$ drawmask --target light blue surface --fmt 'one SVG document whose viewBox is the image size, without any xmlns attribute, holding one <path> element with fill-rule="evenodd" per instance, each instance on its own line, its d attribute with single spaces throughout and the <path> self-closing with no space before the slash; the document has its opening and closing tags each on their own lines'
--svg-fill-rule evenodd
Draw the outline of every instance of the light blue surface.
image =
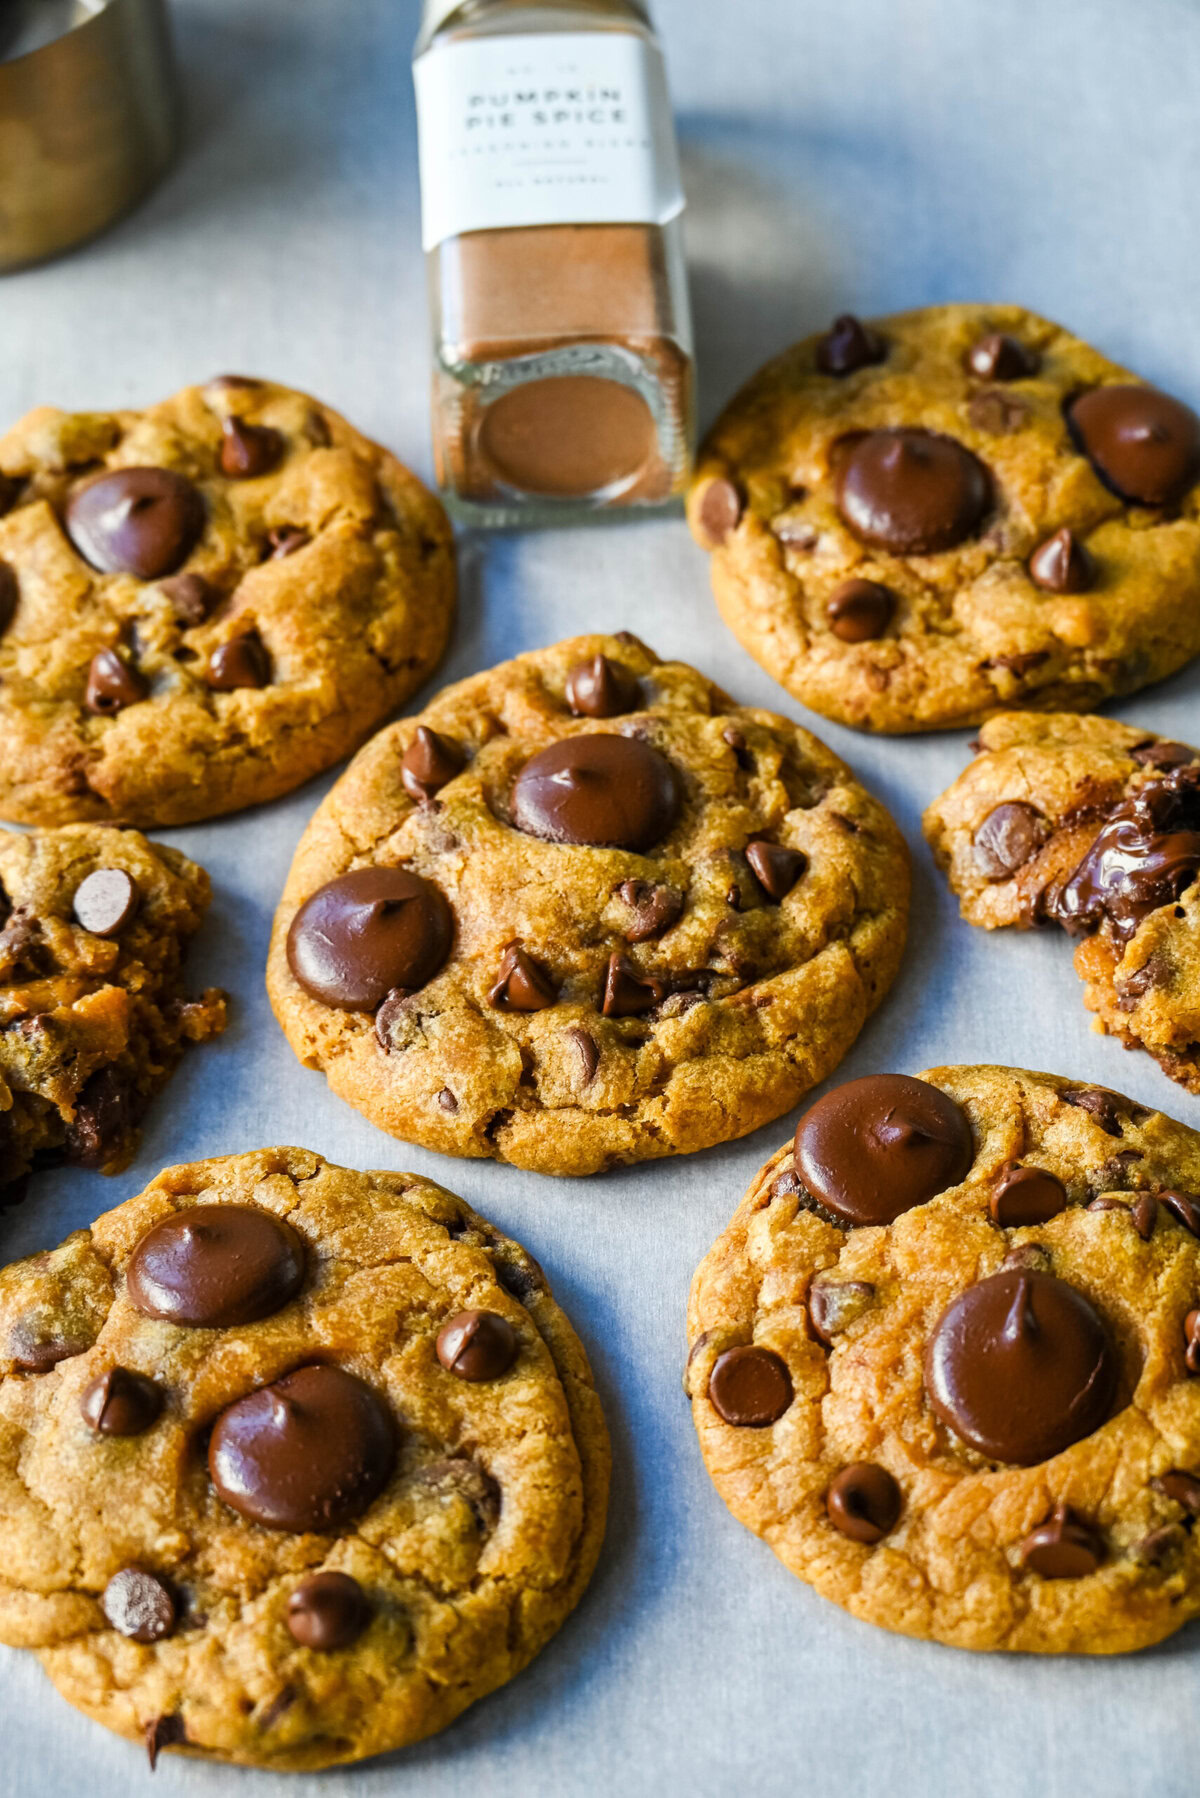
<svg viewBox="0 0 1200 1798">
<path fill-rule="evenodd" d="M 615 1439 L 616 1475 L 608 1544 L 589 1598 L 532 1670 L 434 1743 L 370 1768 L 290 1783 L 296 1793 L 656 1798 L 865 1793 L 897 1798 L 1184 1798 L 1198 1783 L 1197 1631 L 1134 1660 L 1042 1662 L 961 1655 L 873 1632 L 815 1598 L 729 1517 L 704 1476 L 679 1381 L 689 1274 L 787 1125 L 691 1160 L 574 1184 L 423 1155 L 373 1132 L 294 1062 L 270 1016 L 260 981 L 270 917 L 293 847 L 327 780 L 261 814 L 168 835 L 210 868 L 219 896 L 193 966 L 234 993 L 234 1024 L 222 1043 L 191 1056 L 152 1116 L 137 1165 L 115 1181 L 80 1172 L 45 1177 L 24 1209 L 0 1221 L 3 1260 L 54 1242 L 173 1161 L 291 1139 L 358 1166 L 414 1167 L 453 1185 L 542 1260 L 593 1355 Z M 867 313 L 955 297 L 1020 301 L 1061 319 L 1110 353 L 1199 405 L 1200 9 L 1185 0 L 657 0 L 682 130 L 705 416 L 766 354 L 848 306 Z M 141 404 L 222 369 L 269 373 L 319 393 L 427 474 L 426 339 L 408 60 L 416 9 L 398 0 L 176 0 L 192 107 L 191 144 L 178 171 L 136 218 L 73 259 L 0 282 L 0 420 L 45 400 L 73 407 Z M 633 627 L 662 653 L 687 655 L 740 697 L 799 716 L 847 757 L 894 811 L 915 847 L 916 891 L 913 938 L 898 986 L 842 1071 L 915 1070 L 943 1061 L 1010 1060 L 1111 1084 L 1200 1126 L 1200 1107 L 1150 1062 L 1090 1033 L 1066 943 L 1051 936 L 988 939 L 960 924 L 919 840 L 919 811 L 963 765 L 965 736 L 873 742 L 803 714 L 742 652 L 715 618 L 703 559 L 676 520 L 607 531 L 463 541 L 462 618 L 446 679 L 581 629 Z M 0 1794 L 123 1794 L 147 1778 L 140 1755 L 58 1702 L 29 1655 L 2 1656 Z M 1197 740 L 1200 666 L 1119 709 L 1149 728 Z M 155 1798 L 283 1791 L 276 1781 L 163 1756 Z"/>
</svg>

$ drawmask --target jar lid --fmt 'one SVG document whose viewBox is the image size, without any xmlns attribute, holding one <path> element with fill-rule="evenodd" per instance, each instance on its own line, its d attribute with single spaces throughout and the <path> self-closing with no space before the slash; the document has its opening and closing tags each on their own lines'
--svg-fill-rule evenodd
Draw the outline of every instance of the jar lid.
<svg viewBox="0 0 1200 1798">
<path fill-rule="evenodd" d="M 425 45 L 451 14 L 465 4 L 467 0 L 424 0 L 421 26 L 418 42 Z M 624 0 L 631 9 L 649 23 L 648 9 L 643 0 Z M 581 16 L 580 29 L 586 28 L 585 21 Z"/>
</svg>

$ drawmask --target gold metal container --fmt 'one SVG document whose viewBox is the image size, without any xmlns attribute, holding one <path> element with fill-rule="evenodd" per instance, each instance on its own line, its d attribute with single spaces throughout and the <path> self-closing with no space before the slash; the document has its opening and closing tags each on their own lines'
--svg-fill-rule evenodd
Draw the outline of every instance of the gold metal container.
<svg viewBox="0 0 1200 1798">
<path fill-rule="evenodd" d="M 165 0 L 0 0 L 0 269 L 0 273 L 53 256 L 107 228 L 143 198 L 169 165 L 176 147 L 178 107 Z"/>
</svg>

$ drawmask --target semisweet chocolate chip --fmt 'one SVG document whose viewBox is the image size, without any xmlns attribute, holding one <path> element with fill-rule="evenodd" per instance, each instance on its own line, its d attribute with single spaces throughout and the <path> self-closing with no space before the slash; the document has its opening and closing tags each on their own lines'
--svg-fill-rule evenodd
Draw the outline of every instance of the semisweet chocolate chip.
<svg viewBox="0 0 1200 1798">
<path fill-rule="evenodd" d="M 84 1166 L 100 1166 L 128 1134 L 139 1108 L 131 1088 L 128 1076 L 115 1066 L 108 1066 L 100 1069 L 88 1079 L 75 1101 L 74 1116 L 66 1134 L 65 1153 L 67 1161 Z"/>
<path fill-rule="evenodd" d="M 1200 1519 L 1200 1477 L 1182 1470 L 1171 1470 L 1157 1477 L 1151 1483 L 1164 1497 L 1181 1506 L 1192 1516 Z"/>
<path fill-rule="evenodd" d="M 395 1460 L 396 1432 L 390 1411 L 373 1389 L 357 1377 L 332 1364 L 303 1366 L 232 1404 L 218 1415 L 209 1443 L 209 1472 L 220 1498 L 243 1517 L 264 1527 L 295 1532 L 335 1532 L 364 1513 L 386 1484 Z"/>
<path fill-rule="evenodd" d="M 826 607 L 826 616 L 832 633 L 843 642 L 854 643 L 878 639 L 884 634 L 895 612 L 897 601 L 893 591 L 879 582 L 854 577 L 842 583 L 832 592 Z"/>
<path fill-rule="evenodd" d="M 72 904 L 74 917 L 82 928 L 97 936 L 108 937 L 115 935 L 132 919 L 141 900 L 137 882 L 124 870 L 117 868 L 100 868 L 86 876 L 74 893 Z"/>
<path fill-rule="evenodd" d="M 1184 1228 L 1195 1236 L 1200 1237 L 1200 1201 L 1173 1190 L 1162 1190 L 1157 1195 L 1159 1204 Z"/>
<path fill-rule="evenodd" d="M 441 1328 L 436 1341 L 436 1354 L 441 1366 L 461 1379 L 474 1383 L 496 1380 L 509 1370 L 519 1351 L 518 1336 L 509 1321 L 496 1313 L 485 1310 L 466 1310 L 455 1315 Z"/>
<path fill-rule="evenodd" d="M 875 1299 L 875 1287 L 868 1282 L 854 1280 L 836 1283 L 814 1281 L 809 1288 L 806 1301 L 809 1320 L 815 1337 L 827 1347 L 833 1347 L 833 1338 L 870 1309 Z"/>
<path fill-rule="evenodd" d="M 440 889 L 409 870 L 392 867 L 367 867 L 342 875 L 319 889 L 298 909 L 287 935 L 287 959 L 294 977 L 309 995 L 328 1005 L 345 1010 L 375 1011 L 396 988 L 411 993 L 432 979 L 449 956 L 454 930 L 453 914 Z"/>
<path fill-rule="evenodd" d="M 176 618 L 187 627 L 196 627 L 205 621 L 221 599 L 221 591 L 201 574 L 188 572 L 160 581 L 159 588 L 171 605 Z"/>
<path fill-rule="evenodd" d="M 1185 1359 L 1188 1372 L 1194 1375 L 1200 1375 L 1200 1307 L 1189 1311 L 1184 1321 Z"/>
<path fill-rule="evenodd" d="M 65 519 L 68 536 L 83 558 L 100 573 L 128 573 L 142 580 L 157 580 L 174 572 L 185 561 L 204 530 L 205 508 L 199 491 L 184 476 L 162 467 L 126 467 L 97 476 L 75 490 L 67 504 Z"/>
<path fill-rule="evenodd" d="M 977 828 L 972 839 L 974 859 L 983 876 L 990 881 L 1007 880 L 1030 860 L 1040 847 L 1046 836 L 1046 822 L 1034 807 L 1022 801 L 1004 802 L 992 810 Z"/>
<path fill-rule="evenodd" d="M 148 1721 L 143 1728 L 150 1770 L 155 1771 L 159 1754 L 162 1749 L 183 1744 L 188 1740 L 183 1718 L 178 1712 L 158 1716 Z"/>
<path fill-rule="evenodd" d="M 515 942 L 511 942 L 504 950 L 495 981 L 487 995 L 489 1005 L 496 1009 L 532 1013 L 551 1007 L 557 1002 L 558 991 L 545 967 Z"/>
<path fill-rule="evenodd" d="M 103 649 L 94 655 L 89 666 L 84 702 L 86 709 L 96 715 L 112 715 L 146 698 L 149 689 L 141 675 L 127 664 L 113 649 Z"/>
<path fill-rule="evenodd" d="M 716 548 L 723 544 L 736 528 L 743 514 L 744 506 L 742 495 L 733 481 L 725 477 L 715 477 L 705 484 L 699 502 L 696 516 L 699 529 L 709 548 Z"/>
<path fill-rule="evenodd" d="M 1096 1572 L 1105 1559 L 1105 1545 L 1102 1536 L 1084 1523 L 1064 1504 L 1059 1503 L 1050 1518 L 1027 1536 L 1021 1544 L 1020 1554 L 1023 1568 L 1045 1579 L 1074 1579 L 1086 1577 Z"/>
<path fill-rule="evenodd" d="M 989 1198 L 989 1211 L 993 1222 L 1000 1228 L 1022 1228 L 1046 1223 L 1066 1209 L 1068 1201 L 1066 1190 L 1061 1181 L 1047 1170 L 1008 1162 L 1000 1171 Z"/>
<path fill-rule="evenodd" d="M 955 439 L 922 428 L 903 428 L 869 431 L 851 442 L 837 468 L 837 506 L 846 525 L 861 540 L 900 555 L 924 555 L 949 549 L 974 534 L 991 504 L 991 479 L 981 461 Z"/>
<path fill-rule="evenodd" d="M 755 1345 L 744 1345 L 727 1350 L 716 1358 L 709 1378 L 708 1397 L 723 1420 L 733 1426 L 759 1428 L 771 1425 L 781 1417 L 792 1402 L 793 1390 L 790 1374 L 784 1361 L 772 1351 Z"/>
<path fill-rule="evenodd" d="M 1026 1466 L 1048 1460 L 1100 1427 L 1109 1415 L 1116 1392 L 1118 1364 L 1105 1325 L 1088 1299 L 1079 1290 L 1050 1274 L 1011 1269 L 970 1285 L 947 1309 L 931 1337 L 925 1356 L 925 1386 L 933 1412 L 968 1444 L 992 1460 Z"/>
<path fill-rule="evenodd" d="M 255 478 L 270 472 L 282 458 L 286 446 L 282 434 L 272 427 L 254 425 L 231 415 L 223 420 L 219 464 L 222 472 L 231 479 Z"/>
<path fill-rule="evenodd" d="M 101 1598 L 101 1607 L 111 1627 L 127 1638 L 146 1644 L 165 1639 L 174 1629 L 177 1617 L 177 1607 L 171 1592 L 157 1576 L 142 1568 L 131 1566 L 120 1570 L 109 1579 Z"/>
<path fill-rule="evenodd" d="M 19 587 L 16 572 L 8 562 L 0 560 L 0 637 L 6 632 L 13 621 L 19 600 Z"/>
<path fill-rule="evenodd" d="M 425 726 L 419 726 L 401 761 L 401 783 L 411 798 L 418 803 L 428 803 L 436 793 L 461 771 L 466 761 L 466 754 L 457 742 Z"/>
<path fill-rule="evenodd" d="M 116 1365 L 90 1381 L 81 1396 L 80 1409 L 85 1422 L 98 1434 L 125 1437 L 140 1435 L 156 1421 L 163 1407 L 164 1394 L 156 1382 L 144 1375 Z"/>
<path fill-rule="evenodd" d="M 663 1001 L 668 989 L 668 982 L 642 973 L 626 956 L 614 952 L 607 964 L 601 1007 L 603 1015 L 609 1017 L 622 1017 L 645 1014 Z"/>
<path fill-rule="evenodd" d="M 371 1619 L 371 1607 L 359 1582 L 344 1572 L 329 1570 L 310 1575 L 289 1596 L 285 1624 L 293 1639 L 302 1646 L 321 1652 L 335 1651 L 349 1646 L 363 1634 Z"/>
<path fill-rule="evenodd" d="M 840 1532 L 851 1540 L 869 1546 L 875 1544 L 894 1529 L 902 1511 L 903 1499 L 899 1484 L 887 1470 L 874 1463 L 860 1462 L 849 1465 L 839 1473 L 831 1484 L 826 1497 L 826 1507 L 830 1520 Z"/>
<path fill-rule="evenodd" d="M 593 1037 L 581 1027 L 573 1026 L 564 1033 L 566 1040 L 570 1041 L 579 1058 L 583 1085 L 590 1085 L 596 1075 L 599 1064 L 599 1051 Z"/>
<path fill-rule="evenodd" d="M 50 1339 L 37 1335 L 25 1324 L 17 1324 L 7 1347 L 16 1371 L 39 1374 L 49 1371 L 63 1361 L 86 1351 L 91 1344 L 75 1340 Z"/>
<path fill-rule="evenodd" d="M 1200 752 L 1183 743 L 1167 740 L 1158 740 L 1131 750 L 1132 759 L 1142 764 L 1166 771 L 1181 766 L 1187 765 L 1200 759 Z"/>
<path fill-rule="evenodd" d="M 1158 1218 L 1158 1201 L 1153 1194 L 1147 1192 L 1140 1195 L 1134 1202 L 1132 1208 L 1132 1217 L 1135 1229 L 1143 1242 L 1149 1241 L 1153 1235 Z"/>
<path fill-rule="evenodd" d="M 285 526 L 268 531 L 269 560 L 286 559 L 308 545 L 312 540 L 309 532 L 301 527 Z"/>
<path fill-rule="evenodd" d="M 125 1291 L 132 1306 L 142 1315 L 197 1328 L 226 1328 L 247 1324 L 278 1312 L 297 1295 L 305 1276 L 304 1241 L 287 1221 L 260 1207 L 241 1204 L 197 1204 L 165 1217 L 139 1240 L 128 1263 Z"/>
<path fill-rule="evenodd" d="M 1063 1092 L 1060 1096 L 1063 1102 L 1088 1114 L 1105 1134 L 1114 1137 L 1122 1137 L 1123 1127 L 1119 1113 L 1124 1102 L 1118 1096 L 1104 1089 L 1089 1088 Z"/>
<path fill-rule="evenodd" d="M 618 887 L 619 896 L 634 915 L 622 932 L 630 943 L 638 943 L 662 935 L 678 921 L 684 907 L 684 895 L 678 888 L 637 879 L 628 879 Z"/>
<path fill-rule="evenodd" d="M 817 368 L 823 373 L 841 378 L 863 367 L 880 363 L 886 358 L 887 344 L 873 329 L 853 315 L 844 314 L 837 317 L 829 331 L 817 341 L 815 356 Z"/>
<path fill-rule="evenodd" d="M 596 733 L 570 737 L 551 744 L 528 760 L 516 778 L 511 797 L 513 823 L 525 834 L 553 842 L 645 851 L 665 837 L 674 825 L 681 805 L 679 787 L 672 765 L 656 748 L 636 738 Z"/>
<path fill-rule="evenodd" d="M 1151 387 L 1138 384 L 1117 383 L 1092 389 L 1073 400 L 1066 414 L 1070 435 L 1103 484 L 1127 502 L 1156 506 L 1178 502 L 1200 475 L 1200 420 L 1185 404 Z"/>
<path fill-rule="evenodd" d="M 760 839 L 752 839 L 745 847 L 745 857 L 757 881 L 769 900 L 778 904 L 787 896 L 808 866 L 807 858 L 802 852 Z"/>
<path fill-rule="evenodd" d="M 205 680 L 212 690 L 224 692 L 242 689 L 258 689 L 270 684 L 272 671 L 268 653 L 257 632 L 244 632 L 213 649 L 206 669 Z"/>
<path fill-rule="evenodd" d="M 996 332 L 985 335 L 968 350 L 965 360 L 969 373 L 981 379 L 1006 382 L 1033 376 L 1040 366 L 1040 354 L 1009 334 Z"/>
<path fill-rule="evenodd" d="M 574 715 L 595 718 L 607 718 L 631 712 L 637 708 L 641 699 L 640 685 L 635 676 L 621 664 L 600 653 L 575 665 L 568 674 L 566 684 L 567 704 Z"/>
<path fill-rule="evenodd" d="M 381 1048 L 390 1053 L 394 1045 L 394 1035 L 405 1013 L 406 1003 L 413 995 L 412 990 L 405 988 L 393 988 L 386 995 L 375 1013 L 374 1033 Z"/>
<path fill-rule="evenodd" d="M 1029 559 L 1029 573 L 1035 585 L 1047 591 L 1063 594 L 1077 594 L 1088 590 L 1094 585 L 1096 574 L 1095 562 L 1089 552 L 1069 528 L 1064 527 L 1040 544 Z"/>
<path fill-rule="evenodd" d="M 872 1075 L 840 1085 L 812 1106 L 800 1121 L 795 1136 L 795 1169 L 807 1194 L 837 1220 L 851 1227 L 886 1224 L 965 1178 L 975 1154 L 971 1128 L 963 1110 L 939 1088 L 906 1076 Z"/>
</svg>

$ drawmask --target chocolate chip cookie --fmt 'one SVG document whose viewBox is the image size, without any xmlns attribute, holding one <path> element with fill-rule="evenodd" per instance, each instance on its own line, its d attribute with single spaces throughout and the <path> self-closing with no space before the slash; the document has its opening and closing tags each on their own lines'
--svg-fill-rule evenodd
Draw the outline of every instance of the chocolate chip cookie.
<svg viewBox="0 0 1200 1798">
<path fill-rule="evenodd" d="M 226 1026 L 226 994 L 215 988 L 191 999 L 182 983 L 185 951 L 210 903 L 210 884 L 205 871 L 174 848 L 149 842 L 136 831 L 78 824 L 26 835 L 0 831 L 0 1194 L 32 1169 L 67 1160 L 114 1174 L 127 1164 L 137 1143 L 139 1120 L 189 1043 L 210 1039 Z"/>
<path fill-rule="evenodd" d="M 399 462 L 322 404 L 266 381 L 226 376 L 137 413 L 71 414 L 47 408 L 32 411 L 0 444 L 0 816 L 45 826 L 80 820 L 166 825 L 208 818 L 280 796 L 337 761 L 428 677 L 442 655 L 453 616 L 453 541 L 441 506 Z"/>
<path fill-rule="evenodd" d="M 352 1761 L 422 1739 L 521 1670 L 561 1624 L 587 1586 L 603 1534 L 609 1466 L 608 1438 L 585 1355 L 535 1261 L 444 1189 L 408 1174 L 347 1172 L 304 1150 L 280 1148 L 177 1167 L 61 1246 L 0 1271 L 0 1513 L 6 1550 L 0 1580 L 0 1641 L 35 1650 L 60 1692 L 92 1718 L 147 1747 L 152 1763 L 164 1748 L 286 1771 Z"/>
<path fill-rule="evenodd" d="M 974 723 L 1003 708 L 1086 711 L 1107 696 L 1131 692 L 1178 669 L 1200 650 L 1200 419 L 1183 403 L 1140 382 L 1060 327 L 1015 306 L 948 305 L 863 323 L 847 316 L 768 363 L 731 403 L 708 436 L 687 505 L 693 534 L 712 554 L 712 578 L 722 618 L 765 669 L 806 705 L 849 725 L 884 732 L 911 732 Z"/>
<path fill-rule="evenodd" d="M 832 1089 L 802 1117 L 794 1141 L 768 1161 L 694 1278 L 687 1317 L 690 1352 L 685 1378 L 705 1463 L 725 1503 L 793 1571 L 860 1619 L 964 1648 L 1084 1653 L 1133 1651 L 1166 1637 L 1200 1612 L 1200 1135 L 1117 1094 L 1048 1075 L 998 1067 L 954 1067 L 915 1077 L 876 1074 Z"/>
<path fill-rule="evenodd" d="M 363 749 L 315 815 L 298 849 L 275 924 L 267 974 L 272 1004 L 295 1053 L 365 1115 L 395 1136 L 455 1155 L 488 1156 L 540 1171 L 579 1174 L 728 1141 L 783 1113 L 840 1061 L 894 977 L 904 940 L 909 882 L 906 847 L 886 812 L 818 740 L 777 714 L 740 707 L 702 675 L 625 635 L 581 637 L 501 665 L 443 691 L 422 714 L 388 727 Z"/>
<path fill-rule="evenodd" d="M 989 928 L 1059 923 L 1076 939 L 1075 964 L 1100 1027 L 1130 1047 L 1145 1047 L 1175 1081 L 1200 1094 L 1200 750 L 1106 718 L 1009 714 L 992 719 L 982 729 L 976 758 L 925 814 L 924 831 L 970 922 Z"/>
</svg>

